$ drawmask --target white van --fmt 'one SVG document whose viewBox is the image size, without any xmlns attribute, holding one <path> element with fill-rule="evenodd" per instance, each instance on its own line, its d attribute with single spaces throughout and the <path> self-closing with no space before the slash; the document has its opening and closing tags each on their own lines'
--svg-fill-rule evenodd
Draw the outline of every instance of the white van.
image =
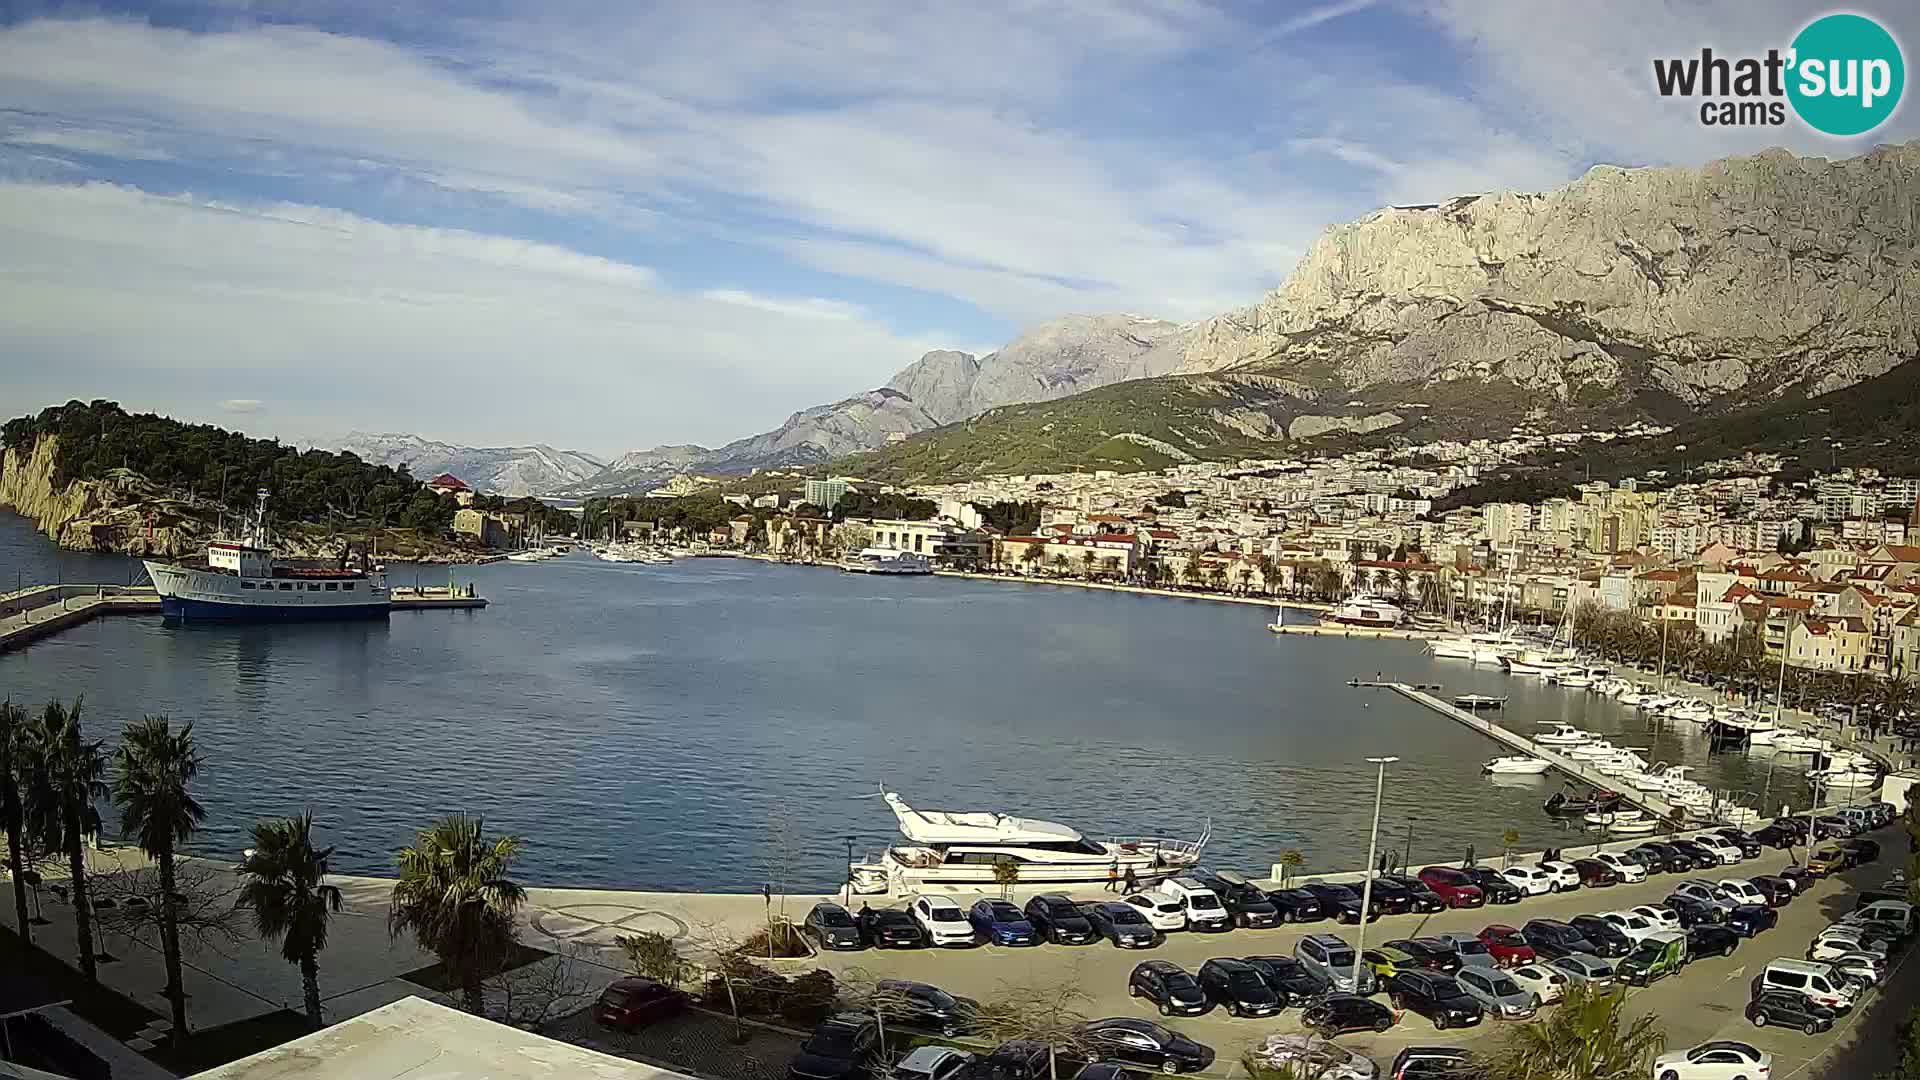
<svg viewBox="0 0 1920 1080">
<path fill-rule="evenodd" d="M 1843 922 L 1853 923 L 1866 922 L 1885 924 L 1892 927 L 1903 937 L 1913 935 L 1915 928 L 1915 915 L 1913 905 L 1904 901 L 1892 900 L 1879 900 L 1862 906 L 1843 918 Z"/>
<path fill-rule="evenodd" d="M 1187 927 L 1196 930 L 1231 930 L 1231 919 L 1219 898 L 1212 890 L 1190 878 L 1172 878 L 1161 882 L 1155 891 L 1179 905 L 1184 913 Z"/>
<path fill-rule="evenodd" d="M 1830 964 L 1782 958 L 1768 962 L 1762 972 L 1755 980 L 1755 990 L 1782 990 L 1801 994 L 1811 1001 L 1843 1012 L 1851 1009 L 1855 1001 L 1855 990 L 1850 982 L 1837 974 Z"/>
</svg>

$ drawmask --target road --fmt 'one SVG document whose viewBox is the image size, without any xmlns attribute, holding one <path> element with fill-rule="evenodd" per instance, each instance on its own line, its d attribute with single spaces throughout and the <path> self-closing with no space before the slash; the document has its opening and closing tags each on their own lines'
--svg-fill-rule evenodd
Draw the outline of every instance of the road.
<svg viewBox="0 0 1920 1080">
<path fill-rule="evenodd" d="M 1779 957 L 1801 958 L 1815 933 L 1854 907 L 1854 894 L 1884 882 L 1905 860 L 1907 841 L 1897 825 L 1868 835 L 1883 847 L 1879 862 L 1820 882 L 1779 911 L 1779 925 L 1740 946 L 1732 957 L 1703 959 L 1648 988 L 1630 990 L 1628 1014 L 1659 1016 L 1672 1049 L 1714 1038 L 1739 1038 L 1776 1054 L 1775 1079 L 1871 1076 L 1884 1056 L 1895 1026 L 1911 1006 L 1915 981 L 1903 958 L 1882 993 L 1871 997 L 1831 1033 L 1813 1037 L 1772 1027 L 1757 1030 L 1743 1017 L 1751 978 L 1767 960 Z M 1334 931 L 1353 943 L 1356 928 L 1323 923 L 1269 930 L 1237 930 L 1221 935 L 1176 933 L 1154 950 L 1118 950 L 1108 945 L 841 953 L 822 957 L 821 963 L 842 976 L 906 978 L 931 983 L 957 994 L 990 1000 L 1009 986 L 1075 983 L 1092 997 L 1082 1010 L 1092 1016 L 1159 1016 L 1151 1007 L 1126 995 L 1127 976 L 1135 964 L 1148 957 L 1173 960 L 1192 972 L 1209 957 L 1289 953 L 1303 932 Z M 1520 925 L 1530 918 L 1564 918 L 1660 901 L 1685 875 L 1667 874 L 1642 883 L 1540 896 L 1513 905 L 1422 915 L 1389 916 L 1367 927 L 1368 942 L 1440 932 L 1474 932 L 1492 922 Z M 1490 1019 L 1477 1028 L 1439 1032 L 1425 1018 L 1409 1013 L 1389 1033 L 1342 1036 L 1339 1041 L 1385 1065 L 1407 1044 L 1487 1045 L 1503 1025 Z M 1218 1010 L 1205 1016 L 1164 1022 L 1217 1049 L 1220 1071 L 1269 1033 L 1300 1030 L 1295 1009 L 1277 1019 L 1235 1020 Z M 1772 872 L 1790 863 L 1785 852 L 1765 851 L 1761 856 L 1704 876 L 1720 879 Z"/>
</svg>

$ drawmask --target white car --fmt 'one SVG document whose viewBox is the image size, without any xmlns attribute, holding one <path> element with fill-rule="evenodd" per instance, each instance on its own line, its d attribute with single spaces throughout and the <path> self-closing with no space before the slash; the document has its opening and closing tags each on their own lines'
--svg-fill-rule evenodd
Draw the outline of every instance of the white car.
<svg viewBox="0 0 1920 1080">
<path fill-rule="evenodd" d="M 1186 925 L 1185 909 L 1177 900 L 1140 893 L 1123 897 L 1122 902 L 1140 912 L 1152 928 L 1158 931 L 1183 930 Z"/>
<path fill-rule="evenodd" d="M 1826 961 L 1841 973 L 1855 978 L 1870 985 L 1877 985 L 1885 979 L 1888 968 L 1887 958 L 1863 952 L 1850 952 Z"/>
<path fill-rule="evenodd" d="M 1654 935 L 1668 932 L 1665 927 L 1644 916 L 1630 910 L 1604 913 L 1601 918 L 1618 929 L 1636 944 Z"/>
<path fill-rule="evenodd" d="M 1319 1036 L 1304 1034 L 1277 1034 L 1268 1037 L 1250 1051 L 1250 1056 L 1274 1069 L 1292 1066 L 1299 1072 L 1331 1080 L 1375 1080 L 1379 1069 L 1370 1059 Z"/>
<path fill-rule="evenodd" d="M 1855 952 L 1867 952 L 1885 959 L 1891 950 L 1888 941 L 1882 936 L 1861 933 L 1855 927 L 1835 926 L 1822 931 L 1809 947 L 1809 958 L 1822 959 L 1813 955 L 1816 951 Z"/>
<path fill-rule="evenodd" d="M 1517 865 L 1502 870 L 1501 875 L 1525 895 L 1540 895 L 1555 891 L 1556 883 L 1554 876 L 1536 867 L 1521 865 Z"/>
<path fill-rule="evenodd" d="M 974 945 L 977 941 L 974 930 L 964 911 L 952 898 L 943 895 L 923 894 L 915 897 L 910 906 L 911 913 L 928 935 L 931 943 L 937 947 Z"/>
<path fill-rule="evenodd" d="M 1677 913 L 1667 908 L 1655 905 L 1638 905 L 1626 910 L 1643 917 L 1654 923 L 1664 930 L 1679 931 L 1684 929 Z"/>
<path fill-rule="evenodd" d="M 1542 861 L 1539 865 L 1540 869 L 1552 876 L 1558 890 L 1572 890 L 1580 888 L 1582 881 L 1579 871 L 1570 861 Z"/>
<path fill-rule="evenodd" d="M 1623 853 L 1603 852 L 1593 857 L 1614 869 L 1625 883 L 1637 883 L 1646 880 L 1648 871 L 1645 865 Z"/>
<path fill-rule="evenodd" d="M 1767 898 L 1747 879 L 1723 879 L 1719 884 L 1722 894 L 1728 898 L 1736 900 L 1740 903 L 1768 906 Z"/>
<path fill-rule="evenodd" d="M 1733 865 L 1742 861 L 1745 856 L 1741 849 L 1723 837 L 1712 833 L 1706 833 L 1693 838 L 1696 842 L 1706 848 L 1720 860 L 1723 865 Z"/>
<path fill-rule="evenodd" d="M 1542 1004 L 1558 1001 L 1564 994 L 1569 981 L 1565 974 L 1543 964 L 1532 963 L 1510 968 L 1507 973 L 1522 989 L 1532 992 Z"/>
<path fill-rule="evenodd" d="M 1755 1080 L 1769 1076 L 1772 1070 L 1772 1055 L 1748 1044 L 1730 1040 L 1717 1040 L 1700 1044 L 1690 1049 L 1664 1054 L 1654 1059 L 1652 1074 L 1654 1080 L 1735 1080 L 1746 1077 Z"/>
</svg>

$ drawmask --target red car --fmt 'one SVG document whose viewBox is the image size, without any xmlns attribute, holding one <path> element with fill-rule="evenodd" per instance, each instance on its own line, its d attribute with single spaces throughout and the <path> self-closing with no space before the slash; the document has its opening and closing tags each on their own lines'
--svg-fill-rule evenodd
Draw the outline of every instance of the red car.
<svg viewBox="0 0 1920 1080">
<path fill-rule="evenodd" d="M 595 1019 L 602 1024 L 621 1027 L 636 1027 L 679 1013 L 685 1006 L 688 998 L 684 992 L 644 977 L 631 976 L 618 979 L 603 992 L 594 1009 Z"/>
<path fill-rule="evenodd" d="M 1537 959 L 1535 951 L 1516 928 L 1503 924 L 1492 924 L 1482 929 L 1478 936 L 1498 964 L 1504 968 L 1533 962 Z"/>
<path fill-rule="evenodd" d="M 1460 869 L 1442 866 L 1429 866 L 1419 871 L 1418 878 L 1451 908 L 1467 908 L 1484 906 L 1486 899 L 1485 891 Z"/>
</svg>

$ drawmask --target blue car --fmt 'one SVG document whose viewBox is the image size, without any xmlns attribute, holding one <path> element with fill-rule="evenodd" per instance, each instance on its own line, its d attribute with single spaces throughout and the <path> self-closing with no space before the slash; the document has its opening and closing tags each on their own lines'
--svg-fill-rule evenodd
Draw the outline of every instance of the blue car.
<svg viewBox="0 0 1920 1080">
<path fill-rule="evenodd" d="M 973 905 L 969 913 L 969 922 L 984 939 L 997 945 L 1031 945 L 1037 943 L 1037 936 L 1032 925 L 1020 909 L 1004 899 L 982 899 Z"/>
</svg>

